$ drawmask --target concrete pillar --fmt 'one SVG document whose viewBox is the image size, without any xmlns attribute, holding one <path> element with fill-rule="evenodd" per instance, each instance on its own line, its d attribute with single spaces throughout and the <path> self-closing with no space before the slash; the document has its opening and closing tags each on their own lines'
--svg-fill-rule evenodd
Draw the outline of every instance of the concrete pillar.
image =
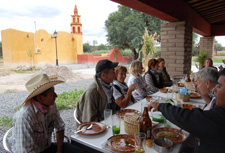
<svg viewBox="0 0 225 153">
<path fill-rule="evenodd" d="M 211 36 L 207 37 L 201 37 L 200 40 L 200 52 L 202 52 L 203 50 L 207 50 L 205 51 L 209 54 L 209 58 L 212 58 L 213 57 L 214 49 L 214 36 Z"/>
<path fill-rule="evenodd" d="M 183 75 L 191 72 L 191 67 L 192 47 L 192 27 L 184 21 L 179 21 L 181 22 L 176 22 L 166 23 L 161 25 L 161 57 L 165 59 L 166 65 L 165 65 L 170 76 L 181 75 Z"/>
</svg>

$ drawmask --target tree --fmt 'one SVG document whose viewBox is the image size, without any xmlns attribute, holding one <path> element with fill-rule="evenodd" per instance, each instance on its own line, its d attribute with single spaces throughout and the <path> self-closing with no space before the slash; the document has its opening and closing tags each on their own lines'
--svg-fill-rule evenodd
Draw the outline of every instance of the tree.
<svg viewBox="0 0 225 153">
<path fill-rule="evenodd" d="M 103 44 L 99 44 L 101 45 L 98 45 L 98 50 L 107 50 L 107 46 Z"/>
<path fill-rule="evenodd" d="M 1 58 L 3 54 L 2 53 L 2 42 L 0 42 L 0 56 Z"/>
<path fill-rule="evenodd" d="M 83 46 L 83 51 L 85 52 L 89 52 L 90 50 L 90 45 L 87 41 L 87 43 L 84 43 Z"/>
<path fill-rule="evenodd" d="M 214 43 L 214 50 L 217 54 L 217 51 L 221 51 L 225 50 L 225 47 L 223 46 L 219 43 L 218 42 L 215 38 Z"/>
<path fill-rule="evenodd" d="M 198 35 L 196 33 L 192 33 L 192 56 L 198 55 L 199 53 L 200 45 L 198 41 Z"/>
<path fill-rule="evenodd" d="M 154 17 L 138 11 L 124 6 L 120 6 L 118 7 L 118 11 L 111 13 L 108 18 L 105 22 L 105 27 L 108 33 L 107 36 L 107 41 L 112 45 L 117 48 L 124 50 L 125 49 L 131 49 L 132 52 L 135 60 L 138 56 L 138 52 L 136 50 L 140 51 L 144 43 L 142 35 L 143 37 L 145 30 L 144 28 L 147 27 L 148 31 L 150 31 L 150 34 L 154 34 L 156 32 L 159 36 L 160 32 L 161 23 L 166 22 Z M 159 42 L 160 40 L 160 36 L 158 40 Z"/>
</svg>

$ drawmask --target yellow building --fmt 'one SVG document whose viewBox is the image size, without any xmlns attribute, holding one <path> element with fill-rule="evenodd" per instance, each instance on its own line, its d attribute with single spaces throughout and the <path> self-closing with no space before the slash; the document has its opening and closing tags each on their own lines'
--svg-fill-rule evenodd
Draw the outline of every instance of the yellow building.
<svg viewBox="0 0 225 153">
<path fill-rule="evenodd" d="M 78 11 L 76 5 L 75 6 L 74 11 L 74 15 L 71 15 L 72 19 L 72 23 L 70 24 L 71 28 L 71 33 L 60 31 L 57 32 L 57 38 L 54 38 L 54 34 L 50 34 L 45 30 L 39 30 L 34 33 L 21 31 L 13 29 L 7 29 L 1 31 L 2 42 L 3 56 L 4 66 L 27 65 L 35 65 L 56 64 L 56 60 L 58 56 L 58 64 L 68 64 L 77 63 L 77 54 L 83 54 L 83 42 L 82 25 L 80 22 L 80 15 L 78 15 Z"/>
</svg>

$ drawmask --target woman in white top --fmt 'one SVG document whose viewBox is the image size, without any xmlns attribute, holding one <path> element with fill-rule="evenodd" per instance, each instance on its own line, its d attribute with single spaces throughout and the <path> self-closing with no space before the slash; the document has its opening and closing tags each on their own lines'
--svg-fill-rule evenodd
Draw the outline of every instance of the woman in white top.
<svg viewBox="0 0 225 153">
<path fill-rule="evenodd" d="M 133 84 L 128 88 L 127 84 L 125 82 L 127 72 L 127 68 L 124 66 L 123 66 L 120 65 L 115 68 L 115 74 L 116 80 L 113 81 L 113 96 L 115 100 L 115 101 L 120 108 L 124 108 L 128 106 L 128 105 L 132 105 L 135 101 L 135 100 L 132 95 L 132 90 L 133 92 L 136 88 L 136 83 Z"/>
<path fill-rule="evenodd" d="M 147 85 L 141 74 L 143 73 L 143 69 L 142 62 L 137 60 L 135 60 L 131 63 L 130 68 L 130 73 L 131 75 L 128 80 L 128 84 L 129 88 L 132 84 L 136 83 L 137 85 L 137 89 L 132 92 L 133 97 L 138 101 L 143 99 L 147 97 L 148 95 L 152 94 L 152 93 L 148 87 L 147 89 Z"/>
</svg>

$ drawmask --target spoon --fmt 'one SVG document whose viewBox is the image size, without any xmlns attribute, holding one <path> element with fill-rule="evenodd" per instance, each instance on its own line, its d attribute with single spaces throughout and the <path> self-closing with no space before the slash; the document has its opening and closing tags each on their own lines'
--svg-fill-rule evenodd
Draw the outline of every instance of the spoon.
<svg viewBox="0 0 225 153">
<path fill-rule="evenodd" d="M 85 130 L 82 129 L 75 132 L 75 134 L 76 134 L 82 131 L 84 132 L 84 131 L 92 129 L 93 124 L 92 123 L 88 126 L 87 126 Z"/>
</svg>

